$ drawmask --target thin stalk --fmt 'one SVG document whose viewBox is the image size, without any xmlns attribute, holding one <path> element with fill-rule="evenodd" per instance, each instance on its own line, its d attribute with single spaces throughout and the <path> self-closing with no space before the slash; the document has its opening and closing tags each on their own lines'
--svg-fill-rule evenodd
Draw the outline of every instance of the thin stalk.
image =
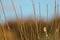
<svg viewBox="0 0 60 40">
<path fill-rule="evenodd" d="M 25 38 L 27 40 L 28 40 L 26 34 L 26 33 L 25 29 L 26 31 L 25 27 L 23 18 L 23 14 L 22 7 L 20 5 L 21 14 L 22 22 L 22 26 L 24 30 Z M 22 29 L 22 31 L 23 31 L 23 30 Z"/>
<path fill-rule="evenodd" d="M 31 40 L 33 39 L 32 34 L 32 30 L 33 32 L 32 27 L 32 25 L 30 23 L 31 31 Z"/>
<path fill-rule="evenodd" d="M 5 25 L 1 25 L 1 28 L 4 36 L 4 40 L 7 40 L 5 31 L 4 26 Z"/>
<path fill-rule="evenodd" d="M 22 32 L 20 32 L 21 38 L 23 40 L 22 33 L 23 32 L 22 30 L 22 24 L 21 26 L 19 21 L 18 18 L 18 16 L 16 10 L 13 0 L 11 0 L 12 5 L 15 13 L 17 22 L 18 30 L 20 31 L 22 31 Z M 21 30 L 20 29 L 20 25 L 21 27 Z"/>
<path fill-rule="evenodd" d="M 41 34 L 41 26 L 42 28 L 41 21 L 41 12 L 40 5 L 40 1 L 38 0 L 39 8 L 40 20 L 40 35 L 39 40 L 40 40 Z"/>
<path fill-rule="evenodd" d="M 40 20 L 41 20 L 41 10 L 40 5 L 40 1 L 38 0 L 39 4 L 38 2 L 39 6 L 39 8 Z M 40 23 L 40 28 L 41 26 L 41 22 Z"/>
<path fill-rule="evenodd" d="M 58 40 L 60 39 L 59 36 L 60 24 L 59 22 L 58 29 Z"/>
<path fill-rule="evenodd" d="M 54 11 L 55 21 L 55 25 L 56 23 L 56 0 L 55 1 Z"/>
<path fill-rule="evenodd" d="M 21 20 L 23 18 L 22 13 L 22 6 L 20 5 L 21 16 Z M 22 27 L 23 27 L 21 23 L 21 28 L 22 34 L 23 32 L 23 28 Z M 20 38 L 23 39 L 23 37 Z M 22 36 L 22 35 L 21 34 L 21 36 Z"/>
<path fill-rule="evenodd" d="M 57 12 L 59 15 L 59 4 L 57 4 Z"/>
<path fill-rule="evenodd" d="M 52 20 L 50 32 L 51 33 L 54 22 Z"/>
<path fill-rule="evenodd" d="M 3 39 L 6 40 L 6 36 L 4 27 L 1 23 L 0 26 L 3 33 L 4 37 Z M 1 14 L 0 16 L 0 22 L 1 20 Z"/>
<path fill-rule="evenodd" d="M 47 28 L 48 26 L 48 4 L 46 5 L 47 17 Z M 46 30 L 46 35 L 48 35 L 47 32 Z M 48 37 L 46 37 L 47 39 L 48 40 Z"/>
<path fill-rule="evenodd" d="M 55 10 L 54 10 L 55 22 L 55 40 L 57 40 L 56 35 L 56 25 L 57 27 L 56 23 L 57 25 L 56 19 L 56 0 L 55 0 L 55 4 L 54 8 Z"/>
<path fill-rule="evenodd" d="M 48 4 L 46 5 L 47 13 L 47 28 L 48 26 Z"/>
<path fill-rule="evenodd" d="M 20 31 L 19 27 L 19 23 L 17 14 L 14 3 L 13 4 L 13 0 L 11 0 L 12 6 L 14 10 L 16 17 L 16 18 L 18 29 Z"/>
<path fill-rule="evenodd" d="M 59 40 L 59 24 L 57 24 L 57 21 L 56 24 L 57 24 L 57 28 L 56 28 L 56 39 Z M 59 9 L 59 5 L 57 5 L 57 11 L 59 11 L 58 9 Z M 59 13 L 57 12 L 57 13 Z"/>
<path fill-rule="evenodd" d="M 24 40 L 23 36 L 23 32 L 22 25 L 21 26 L 21 39 Z"/>
<path fill-rule="evenodd" d="M 59 13 L 59 5 L 58 3 L 57 7 L 58 15 Z M 58 40 L 59 40 L 59 24 L 58 26 Z"/>
<path fill-rule="evenodd" d="M 8 24 L 6 24 L 8 28 L 9 32 L 9 35 L 11 35 L 10 32 L 10 30 L 8 22 L 6 21 L 6 17 L 3 6 L 2 1 L 0 0 L 0 1 L 2 8 L 3 13 L 5 20 L 5 22 Z M 11 37 L 10 38 L 11 40 Z"/>
<path fill-rule="evenodd" d="M 50 32 L 51 33 L 54 22 L 53 20 L 52 22 Z"/>
<path fill-rule="evenodd" d="M 38 28 L 36 16 L 36 12 L 35 7 L 33 0 L 32 0 L 32 4 L 34 13 L 34 17 L 36 26 L 37 35 L 38 39 L 39 40 Z"/>
<path fill-rule="evenodd" d="M 31 29 L 31 40 L 34 40 L 36 39 L 33 39 L 34 35 L 34 32 L 32 28 L 33 27 L 31 23 L 30 25 Z M 33 37 L 32 37 L 32 36 L 33 36 Z"/>
<path fill-rule="evenodd" d="M 19 26 L 18 15 L 17 14 L 15 6 L 13 0 L 11 0 L 12 6 L 14 10 L 16 17 L 18 28 Z"/>
</svg>

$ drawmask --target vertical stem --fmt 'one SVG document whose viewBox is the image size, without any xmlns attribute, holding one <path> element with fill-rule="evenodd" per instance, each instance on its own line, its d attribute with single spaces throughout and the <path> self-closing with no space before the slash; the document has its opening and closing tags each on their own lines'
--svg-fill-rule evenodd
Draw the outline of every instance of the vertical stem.
<svg viewBox="0 0 60 40">
<path fill-rule="evenodd" d="M 48 26 L 48 4 L 46 5 L 47 13 L 47 28 Z"/>
<path fill-rule="evenodd" d="M 52 21 L 51 26 L 50 33 L 51 33 L 54 22 L 55 21 Z"/>
<path fill-rule="evenodd" d="M 36 12 L 35 7 L 33 0 L 32 0 L 32 4 L 34 13 L 34 17 L 36 26 L 37 35 L 38 39 L 39 40 L 38 28 L 36 16 Z"/>
<path fill-rule="evenodd" d="M 57 40 L 59 40 L 59 26 L 58 22 L 56 22 L 57 24 L 56 35 Z M 57 13 L 59 13 L 59 5 L 57 3 Z"/>
<path fill-rule="evenodd" d="M 38 0 L 39 4 L 39 9 L 40 19 L 41 21 L 41 10 L 40 5 L 40 1 Z M 40 25 L 41 27 L 41 23 L 40 21 Z"/>
<path fill-rule="evenodd" d="M 11 0 L 12 6 L 14 10 L 16 16 L 17 24 L 19 24 L 18 21 L 18 17 L 15 6 L 13 0 Z"/>
<path fill-rule="evenodd" d="M 39 40 L 42 38 L 40 38 L 41 36 L 41 26 L 42 28 L 41 21 L 41 12 L 40 5 L 40 1 L 38 0 L 39 7 L 39 11 L 40 17 L 39 15 L 40 19 L 40 35 Z"/>
<path fill-rule="evenodd" d="M 24 35 L 26 40 L 27 40 L 26 32 L 24 22 L 23 18 L 23 14 L 22 7 L 20 5 L 21 14 L 22 22 L 22 26 L 24 29 L 24 34 L 26 35 Z M 22 29 L 22 31 L 23 31 L 23 30 Z"/>
<path fill-rule="evenodd" d="M 55 25 L 56 23 L 56 0 L 55 1 L 54 11 L 55 21 Z"/>
<path fill-rule="evenodd" d="M 22 31 L 22 32 L 20 32 L 21 38 L 23 40 L 22 33 L 23 32 L 22 30 L 22 25 L 20 25 L 20 23 L 18 19 L 18 17 L 15 6 L 13 0 L 11 0 L 12 5 L 15 13 L 17 22 L 18 30 L 20 31 Z M 21 30 L 20 30 L 20 26 L 21 28 Z"/>
<path fill-rule="evenodd" d="M 48 4 L 46 5 L 47 17 L 47 28 L 48 26 Z M 48 35 L 47 32 L 46 30 L 46 35 Z M 48 40 L 48 37 L 46 37 L 47 39 Z"/>
<path fill-rule="evenodd" d="M 1 28 L 4 36 L 4 40 L 7 40 L 5 31 L 4 26 L 5 25 L 1 25 Z"/>
<path fill-rule="evenodd" d="M 19 23 L 19 22 L 17 14 L 14 3 L 13 4 L 13 0 L 11 0 L 12 6 L 14 10 L 16 17 L 16 18 L 18 29 L 20 32 Z"/>
<path fill-rule="evenodd" d="M 1 23 L 0 26 L 4 36 L 3 39 L 6 40 L 7 40 L 6 37 L 6 36 L 4 27 Z M 0 16 L 0 22 L 1 20 L 1 14 Z"/>
<path fill-rule="evenodd" d="M 31 29 L 31 40 L 34 40 L 36 39 L 33 39 L 34 35 L 34 32 L 32 28 L 33 27 L 31 23 L 30 25 Z M 33 37 L 32 37 L 32 36 L 33 36 Z"/>
<path fill-rule="evenodd" d="M 7 20 L 6 22 L 6 17 L 3 6 L 2 1 L 0 0 L 0 1 L 2 8 L 3 13 L 5 20 L 5 21 L 7 24 L 7 25 L 9 32 L 9 37 L 11 34 L 10 35 L 10 30 Z M 11 37 L 10 36 L 10 38 L 11 38 Z"/>
<path fill-rule="evenodd" d="M 23 18 L 22 13 L 22 8 L 20 4 L 20 6 L 21 16 L 21 20 Z M 21 30 L 23 34 L 23 30 L 22 27 L 23 27 L 21 23 Z M 23 37 L 20 38 L 23 40 Z M 21 36 L 22 36 L 22 35 L 21 34 Z"/>
<path fill-rule="evenodd" d="M 57 14 L 59 14 L 59 4 L 57 4 Z"/>
<path fill-rule="evenodd" d="M 55 19 L 55 40 L 57 40 L 56 37 L 56 25 L 57 27 L 56 23 L 57 25 L 56 20 L 56 0 L 55 1 L 55 7 L 54 5 L 55 9 L 54 11 Z"/>
</svg>

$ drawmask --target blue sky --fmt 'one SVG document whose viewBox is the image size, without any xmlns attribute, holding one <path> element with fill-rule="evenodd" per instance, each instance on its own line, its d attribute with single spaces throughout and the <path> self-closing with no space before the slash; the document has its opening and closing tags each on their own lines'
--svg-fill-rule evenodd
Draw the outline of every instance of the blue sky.
<svg viewBox="0 0 60 40">
<path fill-rule="evenodd" d="M 20 4 L 22 6 L 23 16 L 24 18 L 33 17 L 34 14 L 32 5 L 32 1 L 30 0 L 13 0 L 16 10 L 17 14 L 19 18 L 21 17 Z M 54 14 L 54 0 L 39 0 L 40 2 L 40 9 L 41 7 L 40 11 L 41 9 L 41 14 L 43 19 L 46 19 L 47 16 L 45 15 L 47 14 L 46 9 L 46 5 L 48 2 L 48 18 L 51 19 L 53 18 Z M 7 20 L 8 19 L 12 19 L 16 17 L 14 10 L 12 6 L 11 0 L 2 0 L 2 1 L 4 8 Z M 34 0 L 35 7 L 36 11 L 36 15 L 38 19 L 39 17 L 39 7 L 38 0 Z M 1 19 L 4 20 L 4 16 L 2 10 L 1 3 L 0 6 L 0 11 Z M 60 5 L 60 1 L 60 0 L 55 1 L 58 2 L 56 3 Z M 59 12 L 60 10 L 60 6 L 59 7 Z"/>
</svg>

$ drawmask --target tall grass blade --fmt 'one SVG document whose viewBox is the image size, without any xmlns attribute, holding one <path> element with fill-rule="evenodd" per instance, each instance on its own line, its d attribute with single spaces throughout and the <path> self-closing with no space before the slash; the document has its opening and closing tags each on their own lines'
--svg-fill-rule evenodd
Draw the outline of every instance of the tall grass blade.
<svg viewBox="0 0 60 40">
<path fill-rule="evenodd" d="M 3 6 L 2 1 L 0 0 L 0 1 L 2 8 L 3 13 L 5 20 L 5 21 L 7 25 L 7 27 L 9 31 L 9 35 L 10 35 L 12 34 L 10 34 L 10 30 L 8 22 L 6 21 L 6 17 Z M 10 40 L 11 38 L 11 36 L 10 36 Z"/>
<path fill-rule="evenodd" d="M 56 36 L 58 35 L 56 35 L 57 25 L 56 14 L 56 0 L 55 0 L 55 4 L 54 9 L 55 9 L 54 13 L 55 17 L 55 34 L 54 37 L 55 35 L 55 40 L 57 40 Z"/>
<path fill-rule="evenodd" d="M 21 14 L 22 23 L 22 27 L 21 28 L 23 27 L 24 30 L 20 30 L 23 31 L 25 39 L 28 40 L 26 35 L 26 31 L 24 23 L 23 16 L 22 6 L 20 6 Z"/>
<path fill-rule="evenodd" d="M 40 17 L 39 15 L 40 21 L 40 35 L 39 40 L 41 39 L 41 26 L 42 28 L 41 19 L 41 9 L 40 0 L 38 0 L 39 8 L 39 13 Z"/>
<path fill-rule="evenodd" d="M 39 40 L 38 28 L 36 16 L 36 12 L 35 8 L 34 1 L 32 0 L 32 4 L 34 13 L 35 24 L 36 26 L 37 38 Z"/>
</svg>

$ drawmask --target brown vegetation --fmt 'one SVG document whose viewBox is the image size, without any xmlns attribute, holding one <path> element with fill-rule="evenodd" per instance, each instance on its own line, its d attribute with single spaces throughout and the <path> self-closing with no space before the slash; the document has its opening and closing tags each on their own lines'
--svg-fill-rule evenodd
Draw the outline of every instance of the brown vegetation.
<svg viewBox="0 0 60 40">
<path fill-rule="evenodd" d="M 10 38 L 11 35 L 11 40 L 20 40 L 22 36 L 23 40 L 25 40 L 25 36 L 26 36 L 27 40 L 37 40 L 37 37 L 38 35 L 36 34 L 37 31 L 36 31 L 37 29 L 36 28 L 35 22 L 33 20 L 26 20 L 26 21 L 24 21 L 25 30 L 26 34 L 24 33 L 24 29 L 22 25 L 22 30 L 18 30 L 18 27 L 17 27 L 18 26 L 17 24 L 16 21 L 13 22 L 11 21 L 10 21 L 8 23 L 9 24 L 10 32 L 12 34 L 9 36 L 8 32 L 9 33 L 8 29 L 6 24 L 4 25 L 5 33 L 7 37 L 6 37 L 7 39 L 8 40 L 8 38 Z M 56 22 L 58 23 L 55 25 L 55 21 L 53 20 L 52 21 L 48 23 L 48 27 L 46 27 L 47 26 L 47 23 L 46 22 L 41 21 L 41 26 L 40 26 L 40 21 L 37 22 L 38 25 L 38 33 L 41 40 L 45 40 L 46 39 L 46 35 L 44 31 L 44 27 L 46 27 L 46 29 L 47 31 L 46 31 L 48 36 L 47 40 L 49 39 L 49 40 L 54 40 L 55 38 L 54 37 L 55 37 L 55 33 L 57 33 L 56 36 L 58 35 L 58 40 L 60 37 L 59 35 L 60 35 L 60 19 L 58 18 L 57 19 Z M 1 40 L 3 39 L 3 32 L 0 27 L 0 38 Z M 22 22 L 21 22 L 19 27 L 21 29 L 21 26 L 22 24 L 21 24 Z M 56 29 L 58 29 L 57 31 L 58 31 L 58 33 L 56 32 Z M 54 24 L 52 25 L 52 24 Z M 56 25 L 58 25 L 56 26 Z M 58 28 L 59 28 L 59 29 Z M 22 32 L 23 31 L 23 32 Z M 20 34 L 21 33 L 21 34 Z"/>
</svg>

